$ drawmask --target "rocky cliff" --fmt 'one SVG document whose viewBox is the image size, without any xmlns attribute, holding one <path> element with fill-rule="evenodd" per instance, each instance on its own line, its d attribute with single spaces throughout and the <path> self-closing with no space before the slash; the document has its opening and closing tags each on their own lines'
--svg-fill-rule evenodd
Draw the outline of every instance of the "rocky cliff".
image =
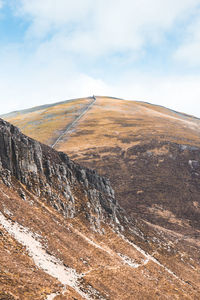
<svg viewBox="0 0 200 300">
<path fill-rule="evenodd" d="M 95 229 L 99 230 L 100 226 L 100 222 L 107 218 L 112 222 L 116 223 L 117 219 L 116 214 L 117 204 L 114 197 L 114 192 L 110 185 L 109 180 L 98 175 L 95 171 L 82 167 L 70 160 L 66 154 L 57 151 L 26 136 L 16 127 L 0 119 L 0 175 L 3 181 L 8 187 L 12 186 L 12 182 L 15 178 L 22 184 L 19 190 L 20 196 L 25 199 L 28 190 L 46 201 L 52 206 L 66 217 L 74 217 L 82 213 L 90 222 Z"/>
<path fill-rule="evenodd" d="M 101 299 L 106 300 L 139 299 L 199 299 L 200 295 L 199 284 L 199 276 L 200 272 L 198 231 L 184 223 L 184 233 L 158 227 L 140 219 L 136 216 L 127 220 L 124 212 L 118 205 L 109 181 L 95 172 L 70 160 L 68 156 L 62 152 L 58 152 L 22 134 L 19 129 L 0 119 L 0 267 L 0 299 L 21 300 L 35 299 L 42 300 L 52 299 L 83 300 Z M 128 171 L 131 169 L 138 181 L 133 181 L 133 188 L 136 187 L 140 205 L 145 202 L 144 189 L 138 189 L 140 179 L 142 183 L 154 176 L 148 177 L 150 170 L 165 170 L 167 163 L 173 171 L 176 160 L 184 164 L 179 170 L 187 169 L 188 174 L 196 179 L 199 175 L 199 158 L 196 148 L 182 146 L 177 149 L 176 145 L 160 143 L 159 146 L 152 144 L 147 147 L 129 146 L 126 152 L 122 151 L 124 162 L 118 152 L 119 147 L 103 147 L 94 153 L 94 149 L 89 148 L 86 156 L 80 151 L 73 150 L 74 155 L 82 154 L 90 165 L 94 166 L 95 160 L 97 169 L 106 171 L 110 169 L 110 175 L 115 175 L 116 196 L 121 189 L 127 190 L 128 179 L 125 174 L 129 174 L 130 180 L 134 179 Z M 122 204 L 126 201 L 127 195 L 125 192 L 121 198 Z M 169 152 L 170 157 L 166 162 L 162 156 Z M 81 134 L 85 143 L 84 134 L 88 134 L 89 128 Z M 183 152 L 187 160 L 181 160 Z M 155 154 L 159 154 L 158 159 L 163 161 L 157 161 Z M 102 139 L 95 139 L 103 144 Z M 134 209 L 138 207 L 132 202 Z M 129 165 L 129 159 L 134 160 Z M 91 122 L 87 124 L 91 129 Z M 73 141 L 79 140 L 77 136 Z"/>
</svg>

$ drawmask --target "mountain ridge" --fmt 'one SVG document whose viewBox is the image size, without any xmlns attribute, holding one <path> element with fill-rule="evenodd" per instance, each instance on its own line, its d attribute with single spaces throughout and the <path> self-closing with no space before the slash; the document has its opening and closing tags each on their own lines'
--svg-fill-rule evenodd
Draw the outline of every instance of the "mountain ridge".
<svg viewBox="0 0 200 300">
<path fill-rule="evenodd" d="M 24 135 L 15 127 L 4 121 L 0 121 L 0 155 L 2 163 L 0 181 L 0 234 L 1 238 L 0 249 L 2 270 L 0 274 L 0 295 L 6 299 L 23 299 L 93 299 L 160 299 L 169 298 L 192 299 L 200 296 L 199 284 L 199 260 L 198 223 L 189 224 L 183 213 L 177 218 L 175 209 L 181 206 L 180 192 L 177 191 L 172 203 L 167 195 L 169 191 L 165 186 L 177 188 L 176 181 L 182 172 L 180 191 L 198 196 L 197 192 L 199 179 L 199 141 L 193 142 L 197 135 L 196 129 L 182 127 L 182 122 L 169 118 L 168 128 L 183 130 L 177 133 L 177 137 L 183 139 L 181 144 L 172 143 L 167 135 L 160 137 L 166 130 L 166 123 L 156 114 L 149 114 L 149 110 L 129 102 L 119 101 L 116 107 L 114 99 L 97 99 L 96 103 L 76 125 L 70 133 L 70 138 L 61 140 L 56 146 L 57 151 Z M 42 116 L 54 136 L 55 129 L 51 117 L 56 121 L 63 117 L 61 126 L 73 121 L 81 110 L 90 102 L 78 101 L 71 106 L 65 104 L 37 116 Z M 186 212 L 192 209 L 198 215 L 198 197 L 187 202 Z M 32 245 L 38 245 L 39 256 L 35 257 Z M 187 130 L 191 135 L 189 144 L 185 144 Z M 115 191 L 115 197 L 108 181 L 100 176 L 108 177 Z M 54 273 L 53 265 L 60 270 L 58 276 Z M 39 139 L 43 127 L 36 128 Z M 62 128 L 57 127 L 57 134 L 62 133 Z M 156 182 L 161 175 L 162 182 Z M 70 275 L 73 281 L 67 281 Z M 65 280 L 60 279 L 63 273 Z M 153 129 L 152 121 L 156 122 Z M 157 192 L 153 195 L 151 189 Z M 30 273 L 33 279 L 30 283 Z M 176 139 L 175 132 L 172 137 Z M 72 157 L 76 162 L 71 161 Z"/>
<path fill-rule="evenodd" d="M 39 110 L 42 110 L 46 108 L 52 107 L 69 102 L 69 103 L 72 102 L 79 100 L 90 99 L 94 97 L 94 95 L 92 96 L 76 98 L 71 99 L 67 100 L 58 101 L 53 103 L 49 103 L 41 105 L 14 111 L 8 112 L 9 113 L 0 114 L 0 118 L 7 118 L 16 116 L 18 114 L 24 114 L 32 112 Z M 111 99 L 118 100 L 130 101 L 138 103 L 151 105 L 153 107 L 159 107 L 168 110 L 169 112 L 173 112 L 180 115 L 195 119 L 200 120 L 200 118 L 196 116 L 175 110 L 171 108 L 165 107 L 167 106 L 157 104 L 143 100 L 139 100 L 133 99 L 135 100 L 121 98 L 109 96 L 103 96 L 95 95 L 95 97 Z"/>
</svg>

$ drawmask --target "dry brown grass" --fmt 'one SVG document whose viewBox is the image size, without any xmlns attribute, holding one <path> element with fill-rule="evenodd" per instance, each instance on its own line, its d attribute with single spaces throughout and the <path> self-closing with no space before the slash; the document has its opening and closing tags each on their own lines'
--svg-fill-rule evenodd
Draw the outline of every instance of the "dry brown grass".
<svg viewBox="0 0 200 300">
<path fill-rule="evenodd" d="M 97 101 L 93 108 L 80 120 L 74 132 L 70 133 L 70 139 L 64 140 L 57 146 L 57 149 L 70 152 L 96 147 L 105 146 L 119 146 L 125 150 L 131 145 L 137 144 L 138 140 L 141 142 L 147 138 L 158 138 L 161 140 L 167 140 L 179 143 L 200 145 L 199 138 L 199 121 L 188 116 L 180 115 L 161 107 L 140 102 L 132 101 L 116 100 L 111 98 L 97 97 Z M 88 104 L 90 100 L 86 98 L 71 102 L 62 104 L 42 110 L 25 114 L 18 114 L 17 116 L 6 119 L 20 128 L 23 132 L 29 136 L 47 144 L 51 144 L 54 139 L 59 136 L 60 132 L 73 120 L 75 115 L 79 113 L 80 108 Z"/>
<path fill-rule="evenodd" d="M 193 290 L 190 286 L 175 278 L 167 272 L 161 267 L 150 261 L 147 265 L 143 265 L 144 256 L 133 247 L 131 246 L 106 225 L 104 225 L 105 235 L 100 235 L 91 230 L 87 223 L 82 219 L 77 218 L 69 220 L 64 219 L 62 215 L 44 203 L 41 199 L 34 197 L 31 200 L 31 194 L 29 193 L 30 199 L 26 202 L 20 198 L 14 190 L 7 189 L 3 189 L 10 199 L 3 197 L 0 206 L 2 212 L 5 207 L 13 214 L 12 218 L 23 226 L 30 228 L 32 232 L 38 233 L 48 246 L 48 251 L 60 259 L 68 266 L 75 269 L 80 273 L 87 273 L 82 282 L 82 286 L 87 290 L 89 286 L 99 291 L 100 295 L 106 299 L 114 300 L 129 299 L 166 299 L 189 299 L 198 294 L 198 290 Z M 22 299 L 45 299 L 45 295 L 60 290 L 59 286 L 55 279 L 52 278 L 39 269 L 35 268 L 33 261 L 27 255 L 26 250 L 4 232 L 4 240 L 0 250 L 3 255 L 0 257 L 1 265 L 1 272 L 0 282 L 2 290 Z M 72 288 L 68 288 L 66 293 L 62 296 L 59 296 L 55 299 L 83 299 Z M 125 255 L 132 259 L 136 263 L 142 264 L 140 268 L 133 268 L 123 262 L 119 257 L 118 253 Z M 99 248 L 89 243 L 87 239 L 91 239 Z M 188 272 L 188 266 L 185 270 Z"/>
<path fill-rule="evenodd" d="M 91 100 L 87 98 L 79 100 L 61 104 L 51 107 L 46 108 L 41 110 L 24 114 L 18 113 L 18 115 L 13 117 L 7 118 L 7 121 L 11 123 L 20 128 L 23 132 L 25 134 L 43 143 L 50 144 L 58 137 L 61 131 L 65 129 L 68 124 L 70 124 L 79 113 L 81 109 L 87 105 Z"/>
<path fill-rule="evenodd" d="M 74 152 L 94 147 L 109 146 L 113 147 L 118 146 L 125 149 L 140 142 L 145 141 L 146 138 L 149 139 L 157 138 L 161 140 L 167 140 L 184 144 L 193 144 L 200 145 L 199 136 L 200 131 L 199 126 L 200 122 L 192 119 L 186 120 L 180 116 L 176 116 L 175 120 L 173 114 L 168 109 L 164 115 L 165 109 L 160 109 L 162 112 L 162 116 L 156 112 L 159 108 L 149 105 L 132 101 L 117 100 L 97 97 L 97 102 L 93 109 L 86 114 L 79 124 L 75 131 L 70 135 L 70 139 L 61 141 L 57 148 L 58 149 L 63 151 Z M 90 133 L 83 135 L 80 133 L 85 131 Z"/>
<path fill-rule="evenodd" d="M 185 232 L 195 232 L 195 227 L 192 228 L 186 220 L 187 211 L 191 200 L 194 209 L 199 209 L 199 195 L 191 181 L 190 174 L 182 157 L 179 164 L 176 149 L 171 152 L 170 144 L 162 145 L 162 141 L 186 145 L 200 146 L 200 121 L 191 117 L 179 115 L 164 108 L 138 102 L 118 100 L 102 97 L 97 97 L 97 102 L 78 123 L 73 132 L 56 145 L 57 150 L 64 151 L 80 163 L 98 170 L 98 172 L 109 177 L 116 192 L 117 197 L 122 205 L 136 218 L 143 218 L 153 224 L 152 228 L 159 232 L 163 231 L 159 238 L 165 236 L 175 246 L 172 252 L 168 253 L 168 243 L 164 251 L 159 243 L 155 244 L 152 240 L 139 242 L 146 249 L 154 249 L 160 262 L 168 266 L 185 281 L 190 280 L 190 284 L 180 282 L 168 274 L 161 268 L 151 262 L 147 265 L 137 269 L 132 269 L 128 266 L 121 264 L 116 253 L 121 252 L 139 263 L 144 259 L 137 251 L 131 248 L 112 231 L 106 228 L 106 234 L 101 236 L 91 232 L 83 221 L 77 220 L 71 220 L 72 228 L 68 231 L 69 223 L 51 209 L 47 210 L 39 205 L 31 210 L 18 199 L 9 203 L 9 209 L 16 212 L 16 218 L 25 226 L 29 225 L 32 230 L 40 233 L 47 238 L 49 249 L 59 257 L 68 265 L 75 268 L 80 272 L 91 271 L 85 278 L 85 285 L 90 284 L 97 289 L 109 294 L 109 299 L 117 300 L 126 299 L 200 299 L 199 285 L 199 265 L 195 248 L 194 238 L 191 244 L 175 242 L 178 235 L 183 236 Z M 81 104 L 77 100 L 77 105 L 69 103 L 64 106 L 53 107 L 47 112 L 53 115 L 49 123 L 45 121 L 46 112 L 38 112 L 21 116 L 9 120 L 21 128 L 23 132 L 42 141 L 50 144 L 55 137 L 64 128 L 71 122 L 71 117 L 61 118 L 64 110 L 75 113 L 83 103 L 80 99 Z M 83 236 L 79 232 L 90 238 L 110 251 L 111 255 L 87 243 Z M 148 228 L 145 232 L 147 237 L 153 235 L 152 239 L 159 234 Z M 70 299 L 75 292 L 71 291 L 63 297 L 57 299 Z M 31 121 L 35 122 L 42 120 L 41 126 L 36 123 L 35 127 L 27 123 Z M 183 253 L 188 260 L 182 261 L 179 256 Z M 142 147 L 137 153 L 133 151 L 137 145 Z M 190 153 L 186 151 L 185 158 L 187 162 L 190 157 Z M 80 262 L 83 257 L 88 261 L 88 265 Z M 183 214 L 177 218 L 177 213 L 183 210 Z M 40 219 L 46 225 L 41 227 Z M 148 160 L 148 155 L 152 155 L 152 160 Z M 163 210 L 164 205 L 169 207 Z M 150 144 L 152 149 L 147 149 Z M 176 168 L 172 168 L 177 163 Z M 191 188 L 191 193 L 187 193 Z M 194 260 L 190 261 L 191 256 Z"/>
</svg>

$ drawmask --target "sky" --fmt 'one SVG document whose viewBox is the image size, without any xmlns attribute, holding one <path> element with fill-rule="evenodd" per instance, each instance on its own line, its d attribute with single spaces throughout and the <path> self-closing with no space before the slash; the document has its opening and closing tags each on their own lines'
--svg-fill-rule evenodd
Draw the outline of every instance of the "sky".
<svg viewBox="0 0 200 300">
<path fill-rule="evenodd" d="M 165 106 L 173 109 L 200 117 L 200 0 L 38 0 L 0 0 L 0 114 L 35 106 L 69 99 L 94 95 L 107 95 L 127 99 L 144 101 Z"/>
</svg>

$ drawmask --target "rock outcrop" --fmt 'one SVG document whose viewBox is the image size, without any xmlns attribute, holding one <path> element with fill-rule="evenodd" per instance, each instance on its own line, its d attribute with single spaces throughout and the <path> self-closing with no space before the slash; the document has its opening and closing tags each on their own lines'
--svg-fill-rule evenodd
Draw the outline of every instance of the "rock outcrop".
<svg viewBox="0 0 200 300">
<path fill-rule="evenodd" d="M 66 217 L 74 217 L 82 213 L 90 222 L 95 230 L 99 230 L 101 221 L 107 218 L 113 223 L 118 223 L 116 212 L 118 206 L 114 197 L 114 192 L 110 185 L 109 180 L 98 175 L 95 171 L 82 167 L 70 160 L 68 156 L 64 153 L 55 151 L 51 148 L 36 141 L 26 136 L 16 127 L 0 119 L 0 177 L 7 186 L 11 187 L 13 178 L 21 182 L 22 186 L 19 190 L 20 195 L 25 201 L 26 197 L 26 190 L 32 192 L 37 196 L 44 199 L 52 206 Z"/>
</svg>

